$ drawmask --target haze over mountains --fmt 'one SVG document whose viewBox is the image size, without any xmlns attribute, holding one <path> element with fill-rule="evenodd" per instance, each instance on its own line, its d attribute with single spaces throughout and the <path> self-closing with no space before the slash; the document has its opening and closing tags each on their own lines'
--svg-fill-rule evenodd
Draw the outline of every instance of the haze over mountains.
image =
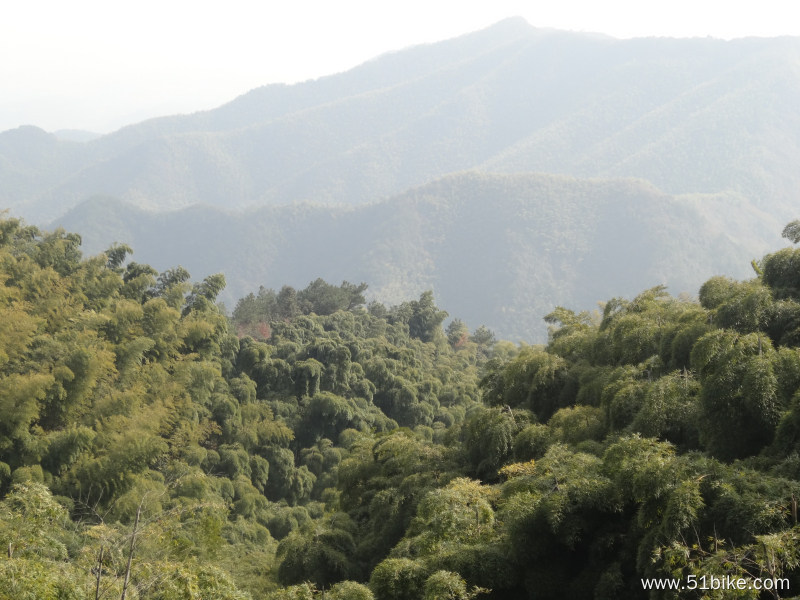
<svg viewBox="0 0 800 600">
<path fill-rule="evenodd" d="M 542 339 L 542 316 L 558 304 L 581 309 L 611 296 L 631 294 L 658 283 L 692 294 L 712 273 L 746 277 L 741 266 L 779 244 L 779 231 L 796 214 L 800 169 L 800 39 L 615 39 L 601 36 L 536 29 L 518 18 L 463 37 L 381 56 L 351 71 L 300 84 L 264 86 L 211 111 L 149 120 L 94 139 L 52 135 L 31 126 L 0 133 L 0 204 L 33 223 L 62 225 L 83 235 L 87 252 L 99 252 L 116 240 L 133 245 L 136 260 L 163 269 L 182 263 L 197 278 L 217 270 L 227 273 L 229 302 L 259 286 L 304 285 L 313 279 L 367 281 L 375 298 L 394 303 L 433 288 L 438 304 L 473 327 L 484 323 L 508 338 Z"/>
</svg>

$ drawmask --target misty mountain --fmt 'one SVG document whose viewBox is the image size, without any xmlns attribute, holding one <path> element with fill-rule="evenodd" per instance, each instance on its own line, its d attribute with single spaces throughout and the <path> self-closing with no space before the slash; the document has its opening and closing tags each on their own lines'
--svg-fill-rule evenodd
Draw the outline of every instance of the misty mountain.
<svg viewBox="0 0 800 600">
<path fill-rule="evenodd" d="M 617 39 L 601 36 L 536 29 L 520 19 L 511 19 L 470 35 L 383 55 L 348 72 L 294 85 L 271 85 L 256 89 L 212 111 L 149 120 L 82 144 L 68 143 L 33 129 L 0 133 L 0 201 L 31 219 L 48 220 L 94 194 L 112 196 L 151 210 L 174 209 L 200 203 L 229 209 L 298 202 L 361 204 L 395 195 L 450 173 L 471 170 L 495 172 L 551 172 L 583 177 L 633 177 L 646 179 L 669 194 L 735 192 L 787 219 L 800 181 L 800 114 L 800 40 L 794 38 L 722 40 L 706 39 Z"/>
<path fill-rule="evenodd" d="M 369 282 L 372 296 L 391 304 L 434 288 L 440 306 L 473 325 L 485 323 L 507 337 L 543 338 L 542 316 L 559 304 L 582 310 L 603 299 L 659 284 L 691 293 L 713 273 L 745 278 L 742 267 L 776 245 L 778 231 L 795 215 L 800 170 L 800 39 L 620 39 L 534 28 L 517 18 L 459 38 L 382 55 L 350 71 L 294 85 L 266 85 L 213 110 L 148 120 L 100 137 L 52 134 L 30 126 L 0 133 L 0 203 L 31 222 L 61 225 L 83 234 L 88 252 L 99 252 L 116 240 L 133 245 L 137 260 L 165 269 L 182 263 L 197 277 L 222 270 L 228 277 L 227 303 L 261 286 L 303 286 L 315 278 Z"/>
<path fill-rule="evenodd" d="M 59 140 L 77 142 L 88 142 L 99 138 L 103 135 L 95 132 L 76 129 L 61 129 L 53 132 L 53 135 Z"/>
<path fill-rule="evenodd" d="M 474 328 L 483 323 L 508 339 L 544 340 L 545 329 L 542 317 L 559 304 L 580 310 L 595 308 L 597 300 L 638 293 L 645 286 L 668 284 L 671 292 L 696 294 L 699 285 L 712 275 L 722 273 L 747 278 L 749 260 L 778 245 L 780 224 L 732 195 L 667 195 L 642 180 L 589 180 L 550 175 L 495 175 L 464 173 L 448 176 L 384 201 L 355 207 L 300 204 L 227 212 L 215 207 L 197 206 L 166 213 L 144 211 L 113 199 L 97 198 L 79 205 L 58 221 L 68 229 L 82 232 L 85 250 L 98 253 L 117 240 L 133 245 L 136 260 L 163 270 L 181 264 L 197 279 L 224 270 L 228 283 L 225 300 L 231 310 L 236 299 L 263 286 L 278 289 L 286 283 L 301 289 L 318 276 L 332 282 L 368 282 L 371 297 L 394 304 L 432 288 L 439 304 Z"/>
</svg>

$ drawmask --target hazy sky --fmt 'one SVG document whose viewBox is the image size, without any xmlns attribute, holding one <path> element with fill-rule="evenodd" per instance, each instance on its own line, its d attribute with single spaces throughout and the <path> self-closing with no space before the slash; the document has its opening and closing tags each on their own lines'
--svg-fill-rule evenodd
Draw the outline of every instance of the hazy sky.
<svg viewBox="0 0 800 600">
<path fill-rule="evenodd" d="M 800 20 L 793 15 L 794 0 L 605 0 L 520 1 L 516 0 L 470 1 L 405 0 L 401 2 L 366 0 L 260 0 L 215 0 L 140 0 L 122 3 L 105 0 L 22 0 L 5 3 L 0 21 L 0 131 L 31 123 L 50 131 L 65 128 L 104 132 L 153 116 L 213 108 L 253 88 L 273 82 L 295 82 L 345 70 L 379 54 L 416 44 L 437 41 L 486 27 L 506 17 L 521 15 L 533 26 L 605 33 L 618 37 L 658 36 L 731 38 L 749 36 L 800 35 Z"/>
</svg>

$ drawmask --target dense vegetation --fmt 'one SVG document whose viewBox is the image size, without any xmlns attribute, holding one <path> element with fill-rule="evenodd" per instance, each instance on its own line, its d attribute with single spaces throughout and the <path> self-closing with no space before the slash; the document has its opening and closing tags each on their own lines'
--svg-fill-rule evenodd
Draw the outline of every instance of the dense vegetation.
<svg viewBox="0 0 800 600">
<path fill-rule="evenodd" d="M 129 259 L 130 248 L 117 245 L 97 257 L 82 258 L 79 236 L 59 230 L 48 233 L 7 218 L 0 226 L 0 598 L 289 599 L 388 599 L 700 597 L 700 592 L 644 592 L 642 577 L 718 575 L 788 578 L 791 596 L 800 585 L 800 529 L 797 524 L 800 471 L 800 249 L 788 247 L 754 262 L 754 279 L 711 278 L 699 290 L 699 301 L 671 297 L 661 288 L 648 289 L 631 300 L 614 298 L 595 314 L 556 308 L 546 317 L 551 333 L 544 347 L 498 342 L 484 326 L 473 331 L 437 307 L 430 292 L 392 307 L 365 302 L 366 285 L 316 280 L 303 289 L 260 290 L 239 300 L 229 319 L 216 303 L 225 278 L 216 274 L 194 284 L 181 266 L 160 272 Z M 800 222 L 786 227 L 784 237 L 800 242 Z M 724 597 L 757 598 L 757 591 L 744 590 Z"/>
</svg>

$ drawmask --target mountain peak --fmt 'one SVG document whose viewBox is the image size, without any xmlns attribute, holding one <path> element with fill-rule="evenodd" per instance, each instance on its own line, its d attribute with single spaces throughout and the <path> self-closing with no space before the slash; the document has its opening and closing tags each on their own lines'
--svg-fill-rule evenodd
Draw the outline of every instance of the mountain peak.
<svg viewBox="0 0 800 600">
<path fill-rule="evenodd" d="M 522 33 L 535 31 L 535 29 L 524 17 L 518 16 L 512 16 L 501 20 L 486 28 L 486 30 L 491 30 L 507 32 L 517 32 Z"/>
</svg>

